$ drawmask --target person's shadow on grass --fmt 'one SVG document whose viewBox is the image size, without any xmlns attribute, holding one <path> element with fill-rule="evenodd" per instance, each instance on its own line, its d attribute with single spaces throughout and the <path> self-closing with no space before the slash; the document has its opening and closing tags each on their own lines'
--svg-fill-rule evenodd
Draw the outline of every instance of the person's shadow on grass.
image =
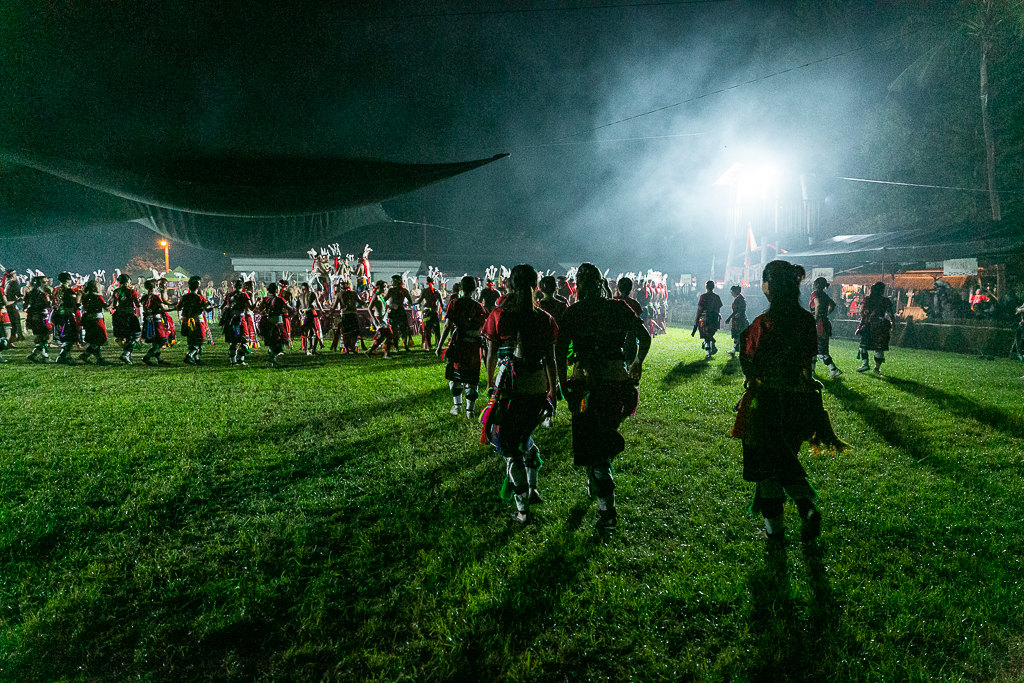
<svg viewBox="0 0 1024 683">
<path fill-rule="evenodd" d="M 964 396 L 955 394 L 912 380 L 887 376 L 882 379 L 899 390 L 924 399 L 961 418 L 974 420 L 1011 436 L 1020 436 L 1024 431 L 1024 423 L 1020 416 L 1011 414 L 997 407 L 979 403 Z"/>
<path fill-rule="evenodd" d="M 806 562 L 812 597 L 802 600 L 794 596 L 788 559 L 789 548 L 773 543 L 765 551 L 764 563 L 749 574 L 748 583 L 751 603 L 748 621 L 754 640 L 747 672 L 751 681 L 815 681 L 831 679 L 829 650 L 833 649 L 836 636 L 841 634 L 840 623 L 841 609 L 836 600 L 829 582 L 820 546 L 816 543 L 801 545 L 802 553 Z"/>
<path fill-rule="evenodd" d="M 710 365 L 708 360 L 703 358 L 687 363 L 682 361 L 672 368 L 662 379 L 662 385 L 667 388 L 688 380 L 705 372 L 709 369 Z"/>
</svg>

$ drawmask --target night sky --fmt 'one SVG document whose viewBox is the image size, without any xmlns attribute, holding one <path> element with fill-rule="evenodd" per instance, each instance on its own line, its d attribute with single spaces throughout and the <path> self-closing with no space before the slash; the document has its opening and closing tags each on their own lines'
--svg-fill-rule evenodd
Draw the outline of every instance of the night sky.
<svg viewBox="0 0 1024 683">
<path fill-rule="evenodd" d="M 465 239 L 496 241 L 509 264 L 517 263 L 516 246 L 562 253 L 567 261 L 589 259 L 617 270 L 653 267 L 673 273 L 696 272 L 725 257 L 724 200 L 711 184 L 735 162 L 768 163 L 795 173 L 849 174 L 859 138 L 859 122 L 887 93 L 886 87 L 915 55 L 905 39 L 892 39 L 907 27 L 907 7 L 889 3 L 777 2 L 604 3 L 572 2 L 415 2 L 359 3 L 354 10 L 330 3 L 278 4 L 167 2 L 80 3 L 5 2 L 0 14 L 0 131 L 6 144 L 26 145 L 74 157 L 140 159 L 188 152 L 365 157 L 412 163 L 454 162 L 509 152 L 511 157 L 383 204 L 393 218 L 442 225 L 465 232 Z M 0 260 L 16 267 L 108 269 L 155 245 L 156 236 L 138 227 L 121 225 L 41 238 L 1 239 Z M 217 267 L 219 254 L 175 246 L 175 262 L 198 272 Z M 608 124 L 691 99 L 686 103 L 613 125 Z M 924 22 L 934 3 L 920 3 Z"/>
</svg>

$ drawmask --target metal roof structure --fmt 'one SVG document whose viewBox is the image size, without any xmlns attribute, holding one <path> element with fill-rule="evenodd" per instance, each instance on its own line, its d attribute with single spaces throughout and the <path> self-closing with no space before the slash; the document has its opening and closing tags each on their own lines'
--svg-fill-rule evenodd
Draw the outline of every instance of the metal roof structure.
<svg viewBox="0 0 1024 683">
<path fill-rule="evenodd" d="M 919 228 L 872 234 L 841 235 L 819 241 L 804 249 L 789 252 L 785 258 L 809 266 L 823 266 L 846 267 L 866 262 L 873 263 L 893 264 L 977 257 L 992 257 L 1024 253 L 1024 227 L 1014 223 L 991 223 L 980 225 L 964 224 L 950 226 Z"/>
</svg>

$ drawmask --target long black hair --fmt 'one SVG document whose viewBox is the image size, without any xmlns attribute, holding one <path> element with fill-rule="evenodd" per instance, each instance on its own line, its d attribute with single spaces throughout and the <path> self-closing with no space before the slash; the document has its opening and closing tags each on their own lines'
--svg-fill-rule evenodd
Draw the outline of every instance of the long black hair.
<svg viewBox="0 0 1024 683">
<path fill-rule="evenodd" d="M 870 293 L 868 298 L 874 301 L 882 299 L 885 295 L 886 286 L 883 281 L 878 281 L 871 286 Z"/>
<path fill-rule="evenodd" d="M 603 298 L 611 298 L 610 291 L 608 287 L 607 282 L 598 268 L 589 262 L 581 264 L 577 270 L 576 279 L 578 296 L 580 300 Z"/>
<path fill-rule="evenodd" d="M 534 295 L 538 282 L 538 276 L 536 270 L 528 264 L 521 264 L 513 267 L 509 280 L 510 291 L 505 297 L 502 303 L 502 308 L 508 311 L 518 313 L 529 313 L 533 311 L 534 305 Z"/>
<path fill-rule="evenodd" d="M 770 296 L 769 312 L 799 307 L 800 283 L 806 271 L 801 267 L 782 260 L 774 260 L 764 266 L 762 277 L 768 284 Z"/>
</svg>

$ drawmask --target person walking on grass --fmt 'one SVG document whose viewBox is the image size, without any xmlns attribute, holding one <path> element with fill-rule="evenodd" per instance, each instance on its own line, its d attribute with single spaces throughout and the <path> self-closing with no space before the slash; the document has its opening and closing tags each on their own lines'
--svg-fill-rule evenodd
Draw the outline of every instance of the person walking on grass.
<svg viewBox="0 0 1024 683">
<path fill-rule="evenodd" d="M 635 412 L 638 402 L 637 386 L 641 376 L 643 362 L 651 346 L 651 337 L 643 322 L 625 300 L 612 297 L 603 277 L 595 265 L 584 263 L 577 270 L 577 302 L 570 306 L 563 315 L 555 352 L 559 381 L 571 412 L 574 465 L 586 468 L 588 494 L 597 498 L 599 531 L 612 531 L 618 526 L 612 460 L 625 450 L 625 441 L 617 430 L 624 419 Z M 626 347 L 629 339 L 635 339 L 637 344 L 635 355 L 627 368 L 625 360 Z M 572 348 L 573 375 L 568 375 L 570 344 Z"/>
<path fill-rule="evenodd" d="M 368 305 L 368 310 L 374 331 L 374 339 L 366 355 L 371 356 L 375 354 L 378 347 L 383 346 L 384 351 L 383 358 L 388 359 L 392 358 L 389 354 L 392 349 L 393 339 L 393 331 L 387 315 L 387 306 L 385 294 L 387 285 L 385 281 L 379 279 L 376 283 Z"/>
<path fill-rule="evenodd" d="M 104 311 L 110 306 L 99 292 L 99 287 L 96 279 L 91 279 L 86 283 L 82 297 L 82 326 L 84 330 L 84 341 L 87 349 L 80 355 L 80 360 L 84 363 L 88 361 L 90 355 L 94 355 L 96 365 L 101 366 L 109 365 L 109 362 L 102 358 L 102 347 L 107 343 L 108 337 L 104 317 Z"/>
<path fill-rule="evenodd" d="M 747 381 L 731 435 L 743 440 L 743 480 L 755 483 L 754 499 L 749 510 L 764 517 L 764 533 L 772 541 L 784 541 L 783 511 L 786 494 L 795 501 L 802 521 L 801 539 L 805 542 L 811 542 L 820 534 L 821 514 L 815 504 L 817 493 L 811 486 L 798 456 L 802 443 L 807 440 L 815 449 L 824 447 L 842 450 L 848 446 L 835 435 L 822 404 L 821 384 L 813 379 L 812 369 L 817 350 L 815 318 L 799 304 L 799 271 L 789 262 L 778 260 L 764 266 L 762 288 L 769 302 L 768 310 L 756 318 L 741 335 L 740 362 Z"/>
<path fill-rule="evenodd" d="M 436 355 L 446 360 L 445 377 L 448 381 L 453 403 L 450 411 L 455 417 L 463 411 L 463 398 L 465 398 L 465 416 L 471 419 L 475 417 L 475 402 L 477 398 L 481 366 L 481 329 L 488 316 L 482 305 L 472 298 L 476 285 L 475 279 L 467 274 L 453 289 L 459 296 L 450 300 L 445 313 L 445 325 L 438 338 Z M 442 351 L 445 341 L 451 337 L 446 350 Z"/>
<path fill-rule="evenodd" d="M 642 324 L 646 323 L 645 312 L 639 301 L 631 296 L 634 286 L 633 280 L 628 277 L 621 277 L 616 284 L 616 291 L 613 297 L 626 303 L 629 307 L 640 320 Z M 637 356 L 638 346 L 638 341 L 637 336 L 631 333 L 627 333 L 624 344 L 624 359 L 626 366 L 630 365 Z"/>
<path fill-rule="evenodd" d="M 832 325 L 829 317 L 836 308 L 836 304 L 825 291 L 830 285 L 824 277 L 819 277 L 813 283 L 814 289 L 809 300 L 809 308 L 816 321 L 817 341 L 817 355 L 816 360 L 821 360 L 828 369 L 832 380 L 838 377 L 843 373 L 835 364 L 829 352 L 829 341 L 832 334 Z"/>
<path fill-rule="evenodd" d="M 702 341 L 702 346 L 706 354 L 705 359 L 710 360 L 717 352 L 717 347 L 715 343 L 715 334 L 720 327 L 721 322 L 720 311 L 723 305 L 721 298 L 714 292 L 715 282 L 708 280 L 706 284 L 706 292 L 699 297 L 696 318 L 691 337 L 699 331 Z"/>
<path fill-rule="evenodd" d="M 426 286 L 419 294 L 417 302 L 422 312 L 421 335 L 421 340 L 424 350 L 429 352 L 433 351 L 432 340 L 440 337 L 441 331 L 440 320 L 443 297 L 434 287 L 434 277 L 426 277 Z"/>
<path fill-rule="evenodd" d="M 881 374 L 881 366 L 885 359 L 884 352 L 889 349 L 890 335 L 895 319 L 892 300 L 885 296 L 885 284 L 880 281 L 872 285 L 869 296 L 864 300 L 861 310 L 861 321 L 856 332 L 861 336 L 858 357 L 863 361 L 857 372 L 865 372 L 870 370 L 868 352 L 873 351 L 874 369 L 875 374 Z"/>
<path fill-rule="evenodd" d="M 139 316 L 141 302 L 137 290 L 131 285 L 129 275 L 121 273 L 117 278 L 118 286 L 111 295 L 112 301 L 112 321 L 115 340 L 121 340 L 122 346 L 122 353 L 119 360 L 127 365 L 132 365 L 132 354 L 138 342 L 142 328 Z"/>
<path fill-rule="evenodd" d="M 729 289 L 733 299 L 731 314 L 724 322 L 730 324 L 730 328 L 733 345 L 732 349 L 729 353 L 730 359 L 735 359 L 739 352 L 740 346 L 740 338 L 741 334 L 749 325 L 749 321 L 746 314 L 746 300 L 742 293 L 742 287 L 739 285 L 734 285 Z"/>
<path fill-rule="evenodd" d="M 270 368 L 280 368 L 278 361 L 279 356 L 283 354 L 284 347 L 287 342 L 286 322 L 291 308 L 285 299 L 279 295 L 278 284 L 273 282 L 267 285 L 267 295 L 261 299 L 257 306 L 257 310 L 261 313 L 260 330 L 269 354 Z"/>
<path fill-rule="evenodd" d="M 26 294 L 24 300 L 26 311 L 26 323 L 34 338 L 34 349 L 27 357 L 28 361 L 43 363 L 49 362 L 50 358 L 47 351 L 52 327 L 49 320 L 50 304 L 50 298 L 45 288 L 46 276 L 37 275 L 31 278 L 29 290 Z"/>
<path fill-rule="evenodd" d="M 243 287 L 244 282 L 241 278 L 234 282 L 233 290 L 225 298 L 222 314 L 222 322 L 225 340 L 229 345 L 229 360 L 231 365 L 246 366 L 246 358 L 248 351 L 249 338 L 246 334 L 245 318 L 252 307 L 252 301 Z"/>
<path fill-rule="evenodd" d="M 192 276 L 188 282 L 188 292 L 179 298 L 176 307 L 180 314 L 180 321 L 186 336 L 187 350 L 184 361 L 188 365 L 202 365 L 200 357 L 202 345 L 208 331 L 205 326 L 204 315 L 212 310 L 212 305 L 206 297 L 199 293 L 201 279 L 197 276 Z"/>
<path fill-rule="evenodd" d="M 69 272 L 63 272 L 58 275 L 59 285 L 53 291 L 51 295 L 52 304 L 51 321 L 54 337 L 60 343 L 59 354 L 55 362 L 68 365 L 75 365 L 76 361 L 71 357 L 72 347 L 80 341 L 80 330 L 76 314 L 80 306 L 77 290 L 71 284 L 72 278 Z"/>
<path fill-rule="evenodd" d="M 9 318 L 10 330 L 10 342 L 24 341 L 24 335 L 22 327 L 21 318 L 17 306 L 18 303 L 23 301 L 22 290 L 22 286 L 18 279 L 16 272 L 12 269 L 6 269 L 4 273 L 6 284 L 4 289 L 5 307 Z"/>
<path fill-rule="evenodd" d="M 150 343 L 151 347 L 144 357 L 143 362 L 150 366 L 166 366 L 171 364 L 160 358 L 162 347 L 168 343 L 168 329 L 166 325 L 166 305 L 163 296 L 156 291 L 158 281 L 150 279 L 145 282 L 146 293 L 142 299 L 142 304 L 144 315 L 143 334 L 142 338 L 144 342 Z"/>
<path fill-rule="evenodd" d="M 7 303 L 5 294 L 6 288 L 6 279 L 12 274 L 6 270 L 0 280 L 0 363 L 9 362 L 2 357 L 3 352 L 9 348 L 8 331 L 11 319 L 7 311 Z"/>
<path fill-rule="evenodd" d="M 507 484 L 517 507 L 511 518 L 522 525 L 530 521 L 530 505 L 543 502 L 538 490 L 539 470 L 542 464 L 539 450 L 533 440 L 532 433 L 545 417 L 552 413 L 557 389 L 555 380 L 554 345 L 558 336 L 558 325 L 549 314 L 535 307 L 534 295 L 538 282 L 537 272 L 532 266 L 521 264 L 513 268 L 509 280 L 512 289 L 489 315 L 481 332 L 487 341 L 486 368 L 489 388 L 494 390 L 492 402 L 485 411 L 483 435 L 506 461 Z"/>
</svg>

